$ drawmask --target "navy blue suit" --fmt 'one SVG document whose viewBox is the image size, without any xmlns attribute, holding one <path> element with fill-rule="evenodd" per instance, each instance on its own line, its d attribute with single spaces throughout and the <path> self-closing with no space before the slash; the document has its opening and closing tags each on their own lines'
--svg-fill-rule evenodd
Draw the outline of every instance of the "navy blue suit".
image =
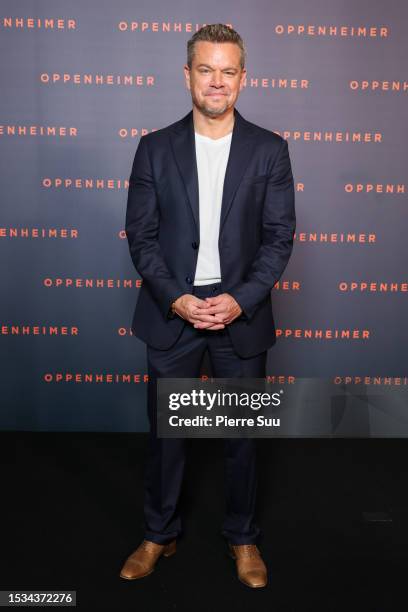
<svg viewBox="0 0 408 612">
<path fill-rule="evenodd" d="M 243 309 L 243 315 L 229 325 L 230 338 L 240 357 L 255 355 L 271 347 L 276 341 L 271 299 L 271 290 L 284 271 L 292 251 L 295 227 L 294 186 L 287 141 L 276 134 L 247 121 L 234 109 L 235 119 L 225 177 L 220 221 L 219 246 L 222 291 L 231 294 Z M 199 201 L 193 118 L 191 110 L 185 117 L 165 128 L 141 137 L 134 160 L 130 181 L 126 219 L 126 233 L 133 262 L 143 280 L 133 318 L 132 331 L 135 336 L 157 349 L 167 349 L 175 343 L 186 321 L 177 316 L 171 318 L 169 311 L 171 303 L 182 294 L 192 293 L 199 245 Z"/>
<path fill-rule="evenodd" d="M 295 226 L 294 187 L 287 142 L 278 135 L 247 121 L 234 109 L 235 119 L 224 183 L 218 244 L 222 282 L 203 286 L 194 286 L 200 233 L 199 222 L 198 178 L 195 151 L 193 112 L 167 127 L 142 137 L 135 155 L 129 185 L 126 219 L 126 233 L 133 262 L 143 281 L 132 322 L 132 333 L 147 344 L 148 385 L 149 451 L 145 474 L 145 538 L 163 544 L 182 535 L 182 526 L 178 506 L 185 462 L 185 439 L 157 438 L 157 407 L 156 388 L 157 378 L 197 378 L 200 374 L 200 366 L 204 353 L 208 349 L 213 376 L 223 378 L 245 377 L 256 378 L 265 376 L 267 349 L 276 342 L 271 299 L 271 290 L 284 271 L 292 251 Z M 260 531 L 254 519 L 257 478 L 256 473 L 255 440 L 250 438 L 225 439 L 226 514 L 221 533 L 233 544 L 255 543 Z M 242 315 L 220 330 L 199 329 L 170 311 L 171 302 L 187 292 L 201 297 L 230 293 L 242 307 Z"/>
</svg>

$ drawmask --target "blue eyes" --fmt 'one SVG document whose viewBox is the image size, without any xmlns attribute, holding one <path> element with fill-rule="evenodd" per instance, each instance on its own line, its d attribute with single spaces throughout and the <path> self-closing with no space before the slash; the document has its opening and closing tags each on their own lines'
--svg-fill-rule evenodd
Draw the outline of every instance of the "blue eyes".
<svg viewBox="0 0 408 612">
<path fill-rule="evenodd" d="M 229 76 L 234 76 L 235 73 L 230 72 L 226 72 L 228 73 L 224 73 L 227 74 Z M 204 70 L 200 70 L 201 73 L 207 73 L 210 71 L 205 69 Z"/>
</svg>

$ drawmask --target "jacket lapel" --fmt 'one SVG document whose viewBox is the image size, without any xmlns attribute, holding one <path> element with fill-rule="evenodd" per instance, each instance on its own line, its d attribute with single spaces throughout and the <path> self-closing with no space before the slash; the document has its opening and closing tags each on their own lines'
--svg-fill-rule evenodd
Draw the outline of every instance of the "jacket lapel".
<svg viewBox="0 0 408 612">
<path fill-rule="evenodd" d="M 234 196 L 245 170 L 254 152 L 255 143 L 250 125 L 234 107 L 234 124 L 229 155 L 224 182 L 220 222 L 220 235 L 227 215 L 233 202 Z M 199 223 L 199 194 L 193 118 L 192 110 L 183 118 L 174 124 L 171 138 L 174 156 L 185 186 L 189 202 L 196 225 L 198 237 L 200 232 Z"/>
</svg>

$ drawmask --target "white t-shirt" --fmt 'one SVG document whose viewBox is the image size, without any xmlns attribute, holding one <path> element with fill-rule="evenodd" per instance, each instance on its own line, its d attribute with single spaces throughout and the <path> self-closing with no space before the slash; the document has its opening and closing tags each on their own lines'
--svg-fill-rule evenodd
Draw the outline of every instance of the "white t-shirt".
<svg viewBox="0 0 408 612">
<path fill-rule="evenodd" d="M 194 281 L 194 285 L 202 285 L 221 282 L 221 274 L 218 244 L 221 208 L 225 173 L 229 155 L 232 132 L 218 139 L 213 139 L 195 132 L 195 143 L 199 189 L 199 206 L 200 240 L 197 263 Z"/>
</svg>

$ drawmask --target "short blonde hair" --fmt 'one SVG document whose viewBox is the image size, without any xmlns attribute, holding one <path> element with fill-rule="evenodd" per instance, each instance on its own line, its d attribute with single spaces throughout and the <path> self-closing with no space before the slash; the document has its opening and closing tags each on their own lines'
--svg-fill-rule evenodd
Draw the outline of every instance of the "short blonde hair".
<svg viewBox="0 0 408 612">
<path fill-rule="evenodd" d="M 223 24 L 219 23 L 206 25 L 199 29 L 187 42 L 187 65 L 191 70 L 194 51 L 195 43 L 199 41 L 205 41 L 217 43 L 230 42 L 238 45 L 241 52 L 241 57 L 240 64 L 242 69 L 244 68 L 246 60 L 246 51 L 243 40 L 239 34 L 233 29 Z"/>
</svg>

